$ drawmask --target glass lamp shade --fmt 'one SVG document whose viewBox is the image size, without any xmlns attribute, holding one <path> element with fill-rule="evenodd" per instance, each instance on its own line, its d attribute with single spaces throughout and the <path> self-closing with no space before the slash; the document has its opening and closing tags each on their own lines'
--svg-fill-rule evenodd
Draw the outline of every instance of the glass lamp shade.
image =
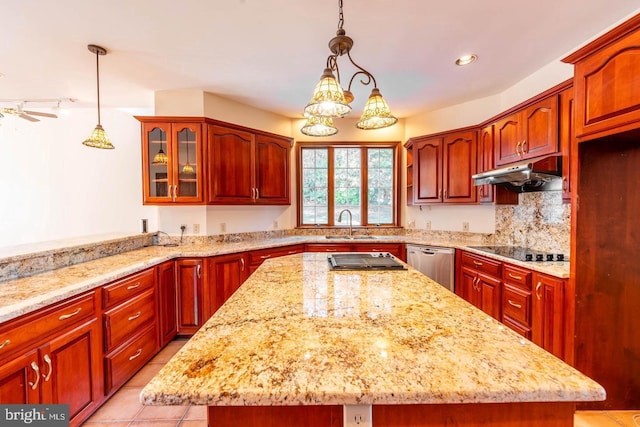
<svg viewBox="0 0 640 427">
<path fill-rule="evenodd" d="M 192 165 L 188 162 L 183 166 L 182 171 L 182 173 L 187 174 L 195 174 L 195 171 Z"/>
<path fill-rule="evenodd" d="M 160 149 L 153 159 L 152 162 L 153 165 L 164 165 L 168 164 L 168 158 L 166 154 L 164 152 L 162 148 L 160 148 Z"/>
<path fill-rule="evenodd" d="M 310 116 L 339 117 L 343 117 L 351 111 L 351 106 L 349 106 L 345 99 L 344 93 L 330 69 L 326 67 L 320 80 L 316 86 L 312 98 L 305 108 L 303 113 L 306 117 Z"/>
<path fill-rule="evenodd" d="M 305 125 L 301 128 L 301 132 L 306 135 L 315 137 L 335 135 L 339 130 L 333 125 L 333 121 L 331 117 L 313 116 L 308 116 Z"/>
<path fill-rule="evenodd" d="M 97 124 L 95 128 L 91 133 L 87 139 L 82 143 L 85 145 L 91 147 L 103 149 L 114 149 L 114 146 L 109 139 L 101 125 Z"/>
<path fill-rule="evenodd" d="M 377 88 L 374 88 L 371 93 L 364 108 L 363 114 L 360 119 L 356 124 L 356 128 L 367 130 L 384 128 L 394 125 L 399 120 L 394 116 L 393 116 L 386 102 Z"/>
</svg>

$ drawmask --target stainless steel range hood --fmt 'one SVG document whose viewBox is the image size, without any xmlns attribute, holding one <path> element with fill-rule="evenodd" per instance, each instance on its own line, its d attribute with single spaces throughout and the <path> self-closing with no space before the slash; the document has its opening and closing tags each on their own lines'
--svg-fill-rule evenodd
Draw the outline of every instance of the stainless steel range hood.
<svg viewBox="0 0 640 427">
<path fill-rule="evenodd" d="M 476 186 L 489 184 L 502 186 L 512 191 L 519 192 L 547 191 L 562 190 L 562 156 L 558 153 L 557 155 L 547 156 L 513 164 L 501 168 L 488 171 L 473 175 L 472 177 Z"/>
</svg>

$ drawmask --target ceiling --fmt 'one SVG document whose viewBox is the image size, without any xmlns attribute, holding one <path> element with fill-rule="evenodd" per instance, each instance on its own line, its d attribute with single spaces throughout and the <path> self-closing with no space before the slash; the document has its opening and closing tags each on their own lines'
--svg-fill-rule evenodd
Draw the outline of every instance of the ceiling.
<svg viewBox="0 0 640 427">
<path fill-rule="evenodd" d="M 75 106 L 95 105 L 95 55 L 86 50 L 89 43 L 105 46 L 109 54 L 99 57 L 102 106 L 135 109 L 152 108 L 155 90 L 196 89 L 205 90 L 234 100 L 291 117 L 299 117 L 321 74 L 330 51 L 327 46 L 338 26 L 338 0 L 181 0 L 111 0 L 107 1 L 67 0 L 48 1 L 26 0 L 3 2 L 0 23 L 0 99 L 76 98 Z M 352 58 L 375 76 L 379 88 L 397 117 L 407 117 L 420 112 L 498 93 L 552 61 L 556 60 L 640 8 L 635 1 L 609 0 L 544 0 L 532 1 L 484 0 L 423 1 L 415 0 L 344 0 L 344 29 L 354 40 Z M 354 110 L 359 111 L 371 88 L 354 83 Z M 453 65 L 460 53 L 476 52 L 481 59 L 468 67 Z M 340 64 L 343 81 L 354 72 L 343 58 Z"/>
</svg>

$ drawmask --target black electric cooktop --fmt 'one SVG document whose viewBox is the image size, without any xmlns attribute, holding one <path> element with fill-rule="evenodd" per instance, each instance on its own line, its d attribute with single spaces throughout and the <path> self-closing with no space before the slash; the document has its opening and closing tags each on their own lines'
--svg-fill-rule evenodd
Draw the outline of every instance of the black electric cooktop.
<svg viewBox="0 0 640 427">
<path fill-rule="evenodd" d="M 341 253 L 328 256 L 331 270 L 406 270 L 407 268 L 399 262 L 389 253 Z"/>
<path fill-rule="evenodd" d="M 565 262 L 569 261 L 568 257 L 561 253 L 544 252 L 529 248 L 517 246 L 469 246 L 471 248 L 521 261 L 532 262 Z"/>
</svg>

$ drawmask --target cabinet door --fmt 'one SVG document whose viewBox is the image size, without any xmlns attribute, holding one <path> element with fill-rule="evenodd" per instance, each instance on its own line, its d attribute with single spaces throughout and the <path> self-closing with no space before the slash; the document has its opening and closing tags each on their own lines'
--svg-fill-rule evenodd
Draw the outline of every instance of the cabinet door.
<svg viewBox="0 0 640 427">
<path fill-rule="evenodd" d="M 571 164 L 572 146 L 575 135 L 574 116 L 574 93 L 573 88 L 569 88 L 560 93 L 560 97 L 559 101 L 560 107 L 560 144 L 562 156 L 562 177 L 563 181 L 562 190 L 562 199 L 569 202 L 571 198 Z"/>
<path fill-rule="evenodd" d="M 478 145 L 478 173 L 492 170 L 494 167 L 494 125 L 492 124 L 480 130 Z M 478 187 L 479 197 L 479 203 L 493 203 L 493 197 L 494 185 L 486 184 Z"/>
<path fill-rule="evenodd" d="M 523 113 L 523 134 L 519 149 L 522 158 L 527 159 L 558 152 L 558 97 L 555 95 L 542 100 L 526 108 Z"/>
<path fill-rule="evenodd" d="M 486 313 L 498 320 L 501 320 L 501 280 L 478 272 L 477 286 L 480 290 L 481 297 L 480 308 Z"/>
<path fill-rule="evenodd" d="M 213 301 L 213 312 L 217 311 L 226 301 L 242 284 L 248 276 L 248 264 L 245 258 L 245 254 L 236 254 L 224 255 L 210 258 L 209 261 L 211 282 L 215 289 Z"/>
<path fill-rule="evenodd" d="M 476 173 L 477 157 L 477 152 L 476 131 L 469 131 L 445 136 L 443 142 L 443 202 L 448 203 L 474 203 L 477 199 L 477 195 L 476 188 L 473 184 L 471 176 Z"/>
<path fill-rule="evenodd" d="M 158 283 L 159 305 L 159 323 L 160 347 L 164 347 L 167 343 L 173 339 L 177 333 L 177 301 L 176 294 L 175 261 L 169 261 L 158 266 Z"/>
<path fill-rule="evenodd" d="M 255 165 L 254 134 L 220 126 L 210 125 L 208 132 L 209 141 L 207 150 L 209 171 L 208 188 L 208 203 L 231 204 L 252 204 L 255 197 L 255 189 L 253 179 L 253 173 Z"/>
<path fill-rule="evenodd" d="M 38 364 L 37 350 L 33 350 L 27 353 L 11 359 L 0 362 L 0 401 L 4 404 L 30 404 L 39 403 L 40 383 L 42 381 L 40 368 Z"/>
<path fill-rule="evenodd" d="M 480 309 L 481 304 L 480 299 L 480 294 L 476 284 L 477 276 L 477 271 L 463 265 L 460 269 L 460 277 L 456 281 L 456 293 L 461 297 Z"/>
<path fill-rule="evenodd" d="M 168 155 L 171 149 L 171 123 L 150 123 L 142 123 L 142 151 L 143 173 L 143 201 L 145 204 L 168 203 L 172 203 L 173 189 L 171 180 L 172 176 L 171 166 Z"/>
<path fill-rule="evenodd" d="M 564 358 L 564 328 L 565 324 L 564 313 L 564 294 L 565 280 L 546 275 L 539 273 L 534 273 L 533 282 L 535 285 L 535 297 L 533 300 L 533 317 L 532 334 L 533 342 L 560 358 Z"/>
<path fill-rule="evenodd" d="M 100 404 L 104 395 L 100 326 L 97 318 L 95 318 L 69 331 L 58 336 L 40 348 L 42 396 L 42 402 L 58 404 L 63 403 L 70 405 L 70 420 L 73 425 L 87 418 Z"/>
<path fill-rule="evenodd" d="M 291 141 L 286 138 L 278 138 L 271 136 L 257 135 L 255 141 L 255 153 L 256 159 L 255 180 L 256 196 L 255 200 L 257 204 L 280 205 L 290 205 L 290 153 Z"/>
<path fill-rule="evenodd" d="M 521 159 L 520 155 L 521 131 L 521 114 L 517 113 L 500 120 L 495 125 L 495 165 L 499 166 L 517 161 Z"/>
<path fill-rule="evenodd" d="M 202 125 L 199 123 L 172 123 L 172 143 L 170 155 L 170 160 L 172 164 L 173 201 L 181 203 L 196 203 L 203 202 L 203 148 Z"/>
<path fill-rule="evenodd" d="M 202 324 L 204 316 L 203 313 L 203 263 L 202 259 L 178 259 L 176 263 L 177 292 L 178 296 L 178 334 L 194 334 Z"/>
<path fill-rule="evenodd" d="M 427 140 L 415 142 L 413 146 L 414 182 L 414 204 L 435 203 L 442 202 L 442 138 L 435 138 Z"/>
</svg>

